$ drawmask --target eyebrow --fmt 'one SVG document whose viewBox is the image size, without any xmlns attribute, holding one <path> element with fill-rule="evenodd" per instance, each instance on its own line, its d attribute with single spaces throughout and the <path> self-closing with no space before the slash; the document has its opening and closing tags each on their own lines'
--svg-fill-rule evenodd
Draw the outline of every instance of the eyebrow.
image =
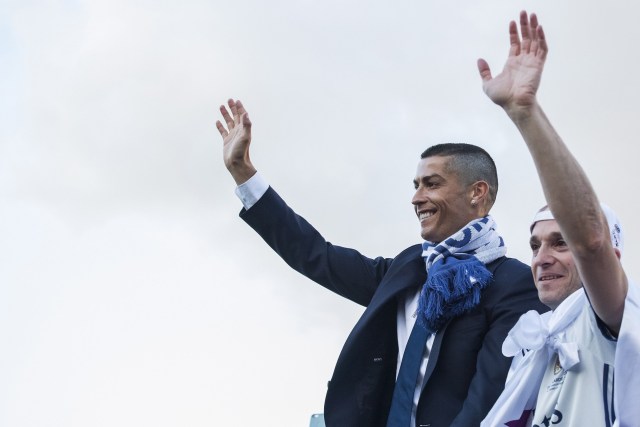
<svg viewBox="0 0 640 427">
<path fill-rule="evenodd" d="M 418 179 L 417 178 L 413 180 L 413 181 L 414 184 L 418 184 L 420 182 L 426 182 L 432 179 L 437 178 L 444 179 L 441 175 L 437 174 L 433 174 L 431 175 L 423 176 Z"/>
<path fill-rule="evenodd" d="M 547 240 L 554 240 L 563 239 L 562 233 L 558 232 L 553 232 L 549 235 Z M 536 235 L 532 235 L 530 238 L 530 243 L 539 242 L 540 242 L 541 239 Z"/>
</svg>

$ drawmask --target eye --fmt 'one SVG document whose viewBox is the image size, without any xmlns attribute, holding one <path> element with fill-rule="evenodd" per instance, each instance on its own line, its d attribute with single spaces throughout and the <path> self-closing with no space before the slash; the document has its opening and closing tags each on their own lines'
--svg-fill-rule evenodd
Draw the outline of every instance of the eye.
<svg viewBox="0 0 640 427">
<path fill-rule="evenodd" d="M 540 250 L 540 241 L 537 239 L 533 239 L 529 240 L 529 246 L 531 249 L 532 254 L 534 257 L 539 254 L 538 253 Z"/>
<path fill-rule="evenodd" d="M 556 246 L 559 247 L 564 248 L 562 247 L 567 247 L 567 242 L 562 239 L 558 239 L 556 242 Z"/>
</svg>

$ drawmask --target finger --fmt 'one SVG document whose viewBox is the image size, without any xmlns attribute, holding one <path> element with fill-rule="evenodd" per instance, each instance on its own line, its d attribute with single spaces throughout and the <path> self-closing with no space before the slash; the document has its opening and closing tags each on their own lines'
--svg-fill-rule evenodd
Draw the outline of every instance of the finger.
<svg viewBox="0 0 640 427">
<path fill-rule="evenodd" d="M 246 111 L 241 101 L 237 99 L 236 104 L 237 113 L 241 118 Z"/>
<path fill-rule="evenodd" d="M 232 118 L 233 116 L 234 123 L 239 123 L 239 117 L 238 115 L 236 102 L 232 99 L 229 99 L 228 101 L 229 109 L 230 107 Z"/>
<path fill-rule="evenodd" d="M 477 65 L 480 76 L 484 83 L 485 82 L 492 80 L 492 76 L 490 68 L 488 64 L 484 59 L 481 58 L 477 60 Z"/>
<path fill-rule="evenodd" d="M 228 134 L 228 133 L 220 121 L 218 121 L 220 120 L 216 121 L 216 126 L 219 132 L 224 139 Z"/>
<path fill-rule="evenodd" d="M 247 112 L 246 111 L 242 114 L 241 118 L 243 126 L 244 126 L 249 132 L 252 124 L 250 120 Z"/>
<path fill-rule="evenodd" d="M 542 26 L 538 26 L 537 30 L 538 38 L 538 44 L 539 46 L 537 54 L 540 57 L 544 60 L 545 60 L 548 52 L 548 47 L 545 35 Z"/>
<path fill-rule="evenodd" d="M 516 56 L 520 54 L 521 49 L 521 45 L 517 27 L 515 21 L 511 21 L 509 25 L 510 44 L 510 48 L 509 55 L 512 56 Z"/>
<path fill-rule="evenodd" d="M 233 128 L 234 122 L 227 109 L 224 105 L 220 105 L 220 111 L 226 123 L 229 130 Z"/>
<path fill-rule="evenodd" d="M 535 13 L 531 13 L 529 22 L 530 24 L 530 34 L 532 40 L 530 50 L 533 54 L 536 54 L 539 47 L 538 32 L 537 34 L 538 22 L 537 17 Z"/>
<path fill-rule="evenodd" d="M 529 21 L 530 29 L 530 34 L 532 38 L 536 38 L 537 36 L 535 29 L 539 26 L 539 24 L 536 13 L 531 13 Z"/>
<path fill-rule="evenodd" d="M 250 120 L 247 112 L 246 111 L 242 114 L 241 118 L 241 122 L 243 126 L 243 129 L 247 138 L 251 141 L 251 128 L 252 124 Z"/>
<path fill-rule="evenodd" d="M 530 30 L 528 17 L 526 11 L 522 11 L 520 15 L 520 27 L 522 39 L 522 53 L 528 53 L 530 49 L 531 41 Z"/>
</svg>

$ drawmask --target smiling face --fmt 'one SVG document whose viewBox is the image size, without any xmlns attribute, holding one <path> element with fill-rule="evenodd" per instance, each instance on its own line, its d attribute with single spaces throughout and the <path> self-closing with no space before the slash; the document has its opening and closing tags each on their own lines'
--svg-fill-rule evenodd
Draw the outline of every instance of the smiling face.
<svg viewBox="0 0 640 427">
<path fill-rule="evenodd" d="M 416 192 L 412 200 L 415 210 L 420 222 L 422 238 L 431 242 L 438 243 L 456 232 L 472 220 L 478 218 L 478 208 L 471 203 L 474 189 L 472 185 L 464 185 L 456 174 L 448 166 L 451 156 L 432 156 L 420 160 L 414 181 Z"/>
<path fill-rule="evenodd" d="M 530 240 L 530 244 L 532 251 L 532 257 L 531 268 L 540 301 L 551 308 L 554 309 L 571 294 L 582 287 L 578 271 L 572 255 L 560 232 L 560 228 L 555 220 L 546 220 L 535 223 Z"/>
</svg>

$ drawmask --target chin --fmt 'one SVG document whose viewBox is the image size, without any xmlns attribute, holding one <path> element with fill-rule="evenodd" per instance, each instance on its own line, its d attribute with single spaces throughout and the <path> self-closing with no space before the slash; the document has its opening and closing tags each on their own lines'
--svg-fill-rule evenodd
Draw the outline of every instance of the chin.
<svg viewBox="0 0 640 427">
<path fill-rule="evenodd" d="M 552 310 L 556 308 L 562 301 L 557 301 L 557 299 L 552 296 L 548 295 L 543 295 L 539 294 L 539 298 L 542 303 L 552 309 Z"/>
</svg>

